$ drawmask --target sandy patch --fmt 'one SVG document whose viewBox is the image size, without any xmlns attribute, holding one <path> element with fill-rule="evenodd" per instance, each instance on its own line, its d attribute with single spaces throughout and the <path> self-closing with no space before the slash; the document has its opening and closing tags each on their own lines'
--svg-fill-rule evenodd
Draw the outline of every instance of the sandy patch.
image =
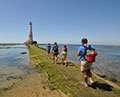
<svg viewBox="0 0 120 97">
<path fill-rule="evenodd" d="M 54 91 L 47 89 L 45 89 L 42 87 L 40 75 L 38 73 L 34 73 L 32 74 L 31 74 L 26 77 L 25 78 L 23 81 L 21 81 L 14 85 L 12 89 L 5 92 L 1 94 L 0 93 L 0 97 L 67 97 L 65 94 L 60 91 L 58 91 L 54 90 Z"/>
</svg>

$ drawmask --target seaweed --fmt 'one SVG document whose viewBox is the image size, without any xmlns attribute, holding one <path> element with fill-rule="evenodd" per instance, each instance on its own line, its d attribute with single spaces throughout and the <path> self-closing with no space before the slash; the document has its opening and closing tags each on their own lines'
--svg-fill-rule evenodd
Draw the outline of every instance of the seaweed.
<svg viewBox="0 0 120 97">
<path fill-rule="evenodd" d="M 22 52 L 19 54 L 27 54 L 27 52 Z"/>
</svg>

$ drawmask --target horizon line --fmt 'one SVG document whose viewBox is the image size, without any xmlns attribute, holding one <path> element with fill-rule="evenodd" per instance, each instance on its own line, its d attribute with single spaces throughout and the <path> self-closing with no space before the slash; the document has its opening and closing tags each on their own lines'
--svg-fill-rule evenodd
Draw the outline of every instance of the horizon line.
<svg viewBox="0 0 120 97">
<path fill-rule="evenodd" d="M 120 44 L 106 44 L 94 43 L 90 43 L 88 44 L 95 45 L 103 45 L 106 46 L 104 45 L 109 46 L 120 46 Z M 10 44 L 13 45 L 11 44 L 16 45 L 23 45 L 25 43 L 0 43 L 0 45 L 8 45 Z M 68 45 L 81 45 L 81 43 L 65 43 Z M 38 45 L 43 45 L 48 43 L 38 43 Z M 60 44 L 66 44 L 64 43 L 57 43 Z M 52 44 L 53 44 L 53 43 L 52 42 Z"/>
</svg>

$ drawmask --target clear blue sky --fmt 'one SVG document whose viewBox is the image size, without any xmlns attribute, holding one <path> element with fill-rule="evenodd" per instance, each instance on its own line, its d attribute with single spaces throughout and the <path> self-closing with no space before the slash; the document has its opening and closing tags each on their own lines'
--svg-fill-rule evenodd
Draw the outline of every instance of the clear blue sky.
<svg viewBox="0 0 120 97">
<path fill-rule="evenodd" d="M 33 32 L 34 40 L 36 40 L 40 43 L 44 43 L 57 41 L 59 43 L 80 43 L 81 38 L 86 37 L 88 38 L 90 43 L 101 44 L 120 44 L 120 0 L 0 0 L 0 43 L 16 43 L 16 42 L 20 43 L 26 41 L 28 38 L 29 26 L 29 22 L 32 21 L 33 25 Z"/>
</svg>

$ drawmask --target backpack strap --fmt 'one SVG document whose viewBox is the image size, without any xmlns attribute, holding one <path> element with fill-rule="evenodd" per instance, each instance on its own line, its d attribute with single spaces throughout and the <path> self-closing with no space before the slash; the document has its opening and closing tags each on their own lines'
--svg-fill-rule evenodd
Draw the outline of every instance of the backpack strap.
<svg viewBox="0 0 120 97">
<path fill-rule="evenodd" d="M 58 53 L 58 45 L 57 45 L 53 47 L 53 48 L 54 53 L 56 49 Z"/>
<path fill-rule="evenodd" d="M 89 45 L 88 49 L 91 50 L 92 50 L 91 45 Z"/>
<path fill-rule="evenodd" d="M 91 45 L 87 46 L 89 47 L 83 46 L 85 48 L 85 52 L 83 57 L 84 57 L 86 61 L 87 59 L 85 57 L 87 54 L 87 50 L 92 50 Z"/>
<path fill-rule="evenodd" d="M 87 53 L 87 49 L 89 49 L 85 46 L 82 46 L 85 48 L 85 52 L 83 56 L 85 59 L 85 57 Z"/>
<path fill-rule="evenodd" d="M 87 53 L 87 50 L 92 50 L 91 45 L 87 46 L 89 47 L 83 46 L 85 48 L 85 52 L 83 56 L 86 61 L 87 59 L 85 57 Z M 79 61 L 81 58 L 80 56 L 80 58 Z"/>
</svg>

